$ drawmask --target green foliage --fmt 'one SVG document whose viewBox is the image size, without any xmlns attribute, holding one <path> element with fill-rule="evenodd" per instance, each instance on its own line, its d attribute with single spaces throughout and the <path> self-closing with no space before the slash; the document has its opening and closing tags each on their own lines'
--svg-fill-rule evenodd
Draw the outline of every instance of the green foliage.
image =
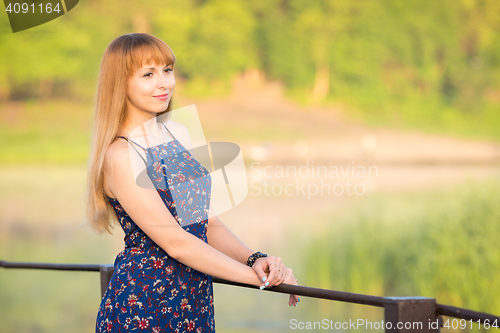
<svg viewBox="0 0 500 333">
<path fill-rule="evenodd" d="M 389 194 L 368 198 L 356 203 L 356 209 L 349 208 L 330 215 L 323 220 L 326 229 L 319 233 L 305 248 L 304 270 L 307 274 L 306 285 L 324 288 L 383 296 L 420 296 L 437 298 L 438 303 L 445 304 L 498 314 L 500 310 L 500 300 L 490 296 L 500 294 L 500 288 L 495 281 L 500 269 L 500 251 L 497 245 L 500 231 L 499 180 L 476 182 L 470 181 L 450 189 L 400 195 Z"/>
<path fill-rule="evenodd" d="M 499 139 L 500 123 L 497 113 L 500 102 L 500 2 L 496 0 L 425 0 L 414 2 L 395 0 L 330 1 L 280 0 L 233 1 L 209 0 L 122 2 L 88 0 L 62 17 L 38 27 L 14 34 L 9 33 L 7 17 L 0 21 L 1 36 L 0 41 L 0 100 L 6 101 L 51 98 L 61 98 L 88 103 L 93 97 L 101 57 L 107 45 L 117 36 L 134 31 L 147 31 L 165 40 L 177 56 L 176 75 L 184 84 L 183 94 L 196 97 L 221 96 L 230 92 L 232 78 L 247 69 L 257 69 L 265 73 L 269 79 L 278 80 L 285 84 L 287 96 L 301 103 L 343 104 L 349 116 L 375 126 L 382 125 L 399 126 L 469 136 Z"/>
</svg>

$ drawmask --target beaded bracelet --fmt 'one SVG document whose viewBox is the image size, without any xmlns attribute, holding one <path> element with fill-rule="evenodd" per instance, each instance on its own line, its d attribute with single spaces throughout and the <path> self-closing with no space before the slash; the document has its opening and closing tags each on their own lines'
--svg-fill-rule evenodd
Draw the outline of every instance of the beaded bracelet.
<svg viewBox="0 0 500 333">
<path fill-rule="evenodd" d="M 249 256 L 249 257 L 247 261 L 247 265 L 250 267 L 252 267 L 255 262 L 258 258 L 267 257 L 267 254 L 262 253 L 258 251 Z"/>
</svg>

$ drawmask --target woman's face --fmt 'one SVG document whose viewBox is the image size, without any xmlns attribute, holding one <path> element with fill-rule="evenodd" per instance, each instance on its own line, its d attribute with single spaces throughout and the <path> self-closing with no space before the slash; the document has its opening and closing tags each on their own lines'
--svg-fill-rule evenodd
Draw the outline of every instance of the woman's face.
<svg viewBox="0 0 500 333">
<path fill-rule="evenodd" d="M 166 110 L 170 101 L 175 85 L 175 79 L 172 71 L 173 65 L 154 66 L 153 64 L 149 64 L 136 71 L 128 81 L 127 94 L 127 111 L 135 111 L 155 113 L 155 114 Z"/>
</svg>

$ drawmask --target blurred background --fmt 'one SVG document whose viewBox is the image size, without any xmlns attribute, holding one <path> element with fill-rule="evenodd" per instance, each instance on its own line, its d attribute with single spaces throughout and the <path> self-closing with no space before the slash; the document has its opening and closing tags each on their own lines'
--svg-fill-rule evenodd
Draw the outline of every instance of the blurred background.
<svg viewBox="0 0 500 333">
<path fill-rule="evenodd" d="M 500 315 L 500 285 L 496 282 L 500 271 L 499 226 L 500 210 L 500 4 L 498 0 L 366 0 L 350 1 L 262 0 L 108 1 L 86 0 L 60 18 L 34 28 L 12 34 L 6 12 L 0 15 L 0 261 L 111 264 L 123 247 L 123 231 L 116 227 L 113 235 L 95 235 L 79 226 L 84 221 L 82 200 L 90 142 L 92 106 L 101 57 L 107 45 L 117 36 L 132 32 L 148 32 L 168 43 L 176 54 L 174 108 L 196 104 L 207 141 L 232 141 L 241 147 L 247 170 L 249 194 L 242 203 L 219 217 L 251 249 L 278 256 L 291 268 L 301 285 L 381 296 L 422 296 L 436 298 L 439 303 Z M 101 298 L 98 273 L 3 269 L 0 273 L 0 332 L 92 332 Z M 384 320 L 382 309 L 302 297 L 297 308 L 289 308 L 287 295 L 214 284 L 217 332 L 291 332 L 290 320 L 315 321 Z"/>
</svg>

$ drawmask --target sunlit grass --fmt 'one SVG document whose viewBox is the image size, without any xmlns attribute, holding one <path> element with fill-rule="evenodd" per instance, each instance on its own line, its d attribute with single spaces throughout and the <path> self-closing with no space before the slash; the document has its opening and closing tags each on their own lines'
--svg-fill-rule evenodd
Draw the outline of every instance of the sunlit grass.
<svg viewBox="0 0 500 333">
<path fill-rule="evenodd" d="M 85 102 L 66 100 L 47 100 L 43 101 L 33 100 L 0 105 L 0 164 L 6 165 L 27 164 L 85 164 L 89 157 L 92 108 L 90 99 Z M 370 102 L 361 98 L 354 98 L 351 104 L 348 99 L 338 99 L 326 103 L 333 108 L 344 104 L 344 117 L 361 122 L 372 128 L 378 127 L 393 128 L 399 131 L 414 130 L 435 134 L 444 134 L 471 139 L 482 139 L 500 141 L 500 115 L 493 106 L 485 105 L 480 113 L 464 113 L 432 101 L 423 102 L 417 99 L 383 104 Z M 285 121 L 240 121 L 236 120 L 228 126 L 221 126 L 221 120 L 203 123 L 206 133 L 216 133 L 218 137 L 227 140 L 294 142 L 314 133 L 314 129 L 304 128 L 299 131 L 288 128 Z M 303 91 L 294 95 L 293 91 L 287 97 L 305 106 L 308 102 Z M 176 108 L 182 105 L 182 96 L 174 104 Z M 190 85 L 186 85 L 185 96 L 189 96 Z"/>
<path fill-rule="evenodd" d="M 82 164 L 88 159 L 91 110 L 91 106 L 77 101 L 55 100 L 22 102 L 0 106 L 1 111 L 0 132 L 0 164 L 29 164 L 56 163 L 62 164 L 75 163 Z"/>
<path fill-rule="evenodd" d="M 496 314 L 500 314 L 500 300 L 493 296 L 500 294 L 500 285 L 496 282 L 500 268 L 500 250 L 498 246 L 498 236 L 500 232 L 500 180 L 493 179 L 481 182 L 468 181 L 448 189 L 413 193 L 375 195 L 323 217 L 327 229 L 309 242 L 304 248 L 306 282 L 309 286 L 382 296 L 420 296 L 436 298 L 438 303 L 451 305 Z"/>
</svg>

